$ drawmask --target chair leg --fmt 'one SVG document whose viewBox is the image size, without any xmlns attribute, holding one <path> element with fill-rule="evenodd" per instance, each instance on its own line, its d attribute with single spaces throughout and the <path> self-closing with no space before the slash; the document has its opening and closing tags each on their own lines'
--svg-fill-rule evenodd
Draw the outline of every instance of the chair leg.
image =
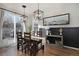
<svg viewBox="0 0 79 59">
<path fill-rule="evenodd" d="M 19 51 L 19 44 L 17 44 L 17 48 Z"/>
<path fill-rule="evenodd" d="M 24 47 L 25 53 L 26 55 L 26 46 Z"/>
<path fill-rule="evenodd" d="M 44 54 L 44 45 L 42 45 L 42 50 Z"/>
<path fill-rule="evenodd" d="M 38 53 L 34 50 L 30 50 L 30 56 L 36 56 L 37 54 Z"/>
<path fill-rule="evenodd" d="M 33 56 L 33 51 L 34 53 L 33 49 L 34 51 L 33 45 L 29 50 L 29 55 L 32 56 Z"/>
<path fill-rule="evenodd" d="M 23 45 L 22 47 L 22 54 L 23 52 Z"/>
<path fill-rule="evenodd" d="M 32 46 L 30 50 L 30 56 L 36 56 L 37 52 L 36 50 L 37 50 L 35 46 Z"/>
<path fill-rule="evenodd" d="M 29 51 L 29 55 L 32 56 L 32 53 L 33 55 L 31 48 Z"/>
</svg>

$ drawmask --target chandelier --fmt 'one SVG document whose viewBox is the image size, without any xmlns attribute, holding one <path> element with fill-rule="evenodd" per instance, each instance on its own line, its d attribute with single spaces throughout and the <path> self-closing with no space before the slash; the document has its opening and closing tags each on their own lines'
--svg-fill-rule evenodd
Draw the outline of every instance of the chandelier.
<svg viewBox="0 0 79 59">
<path fill-rule="evenodd" d="M 39 2 L 38 4 L 38 9 L 33 12 L 34 14 L 34 19 L 38 20 L 42 20 L 43 19 L 44 11 L 40 10 L 39 7 Z"/>
<path fill-rule="evenodd" d="M 26 22 L 26 18 L 27 18 L 29 17 L 25 15 L 25 11 L 26 5 L 22 5 L 22 6 L 24 10 L 23 21 L 24 22 Z"/>
</svg>

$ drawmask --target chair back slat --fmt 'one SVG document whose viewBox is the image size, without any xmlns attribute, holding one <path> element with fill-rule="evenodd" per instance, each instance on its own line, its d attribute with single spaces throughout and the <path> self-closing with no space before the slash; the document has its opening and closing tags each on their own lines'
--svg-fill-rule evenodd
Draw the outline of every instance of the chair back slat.
<svg viewBox="0 0 79 59">
<path fill-rule="evenodd" d="M 31 34 L 29 33 L 24 32 L 24 39 L 29 40 L 31 40 Z"/>
<path fill-rule="evenodd" d="M 17 38 L 20 39 L 22 38 L 22 32 L 17 32 Z"/>
</svg>

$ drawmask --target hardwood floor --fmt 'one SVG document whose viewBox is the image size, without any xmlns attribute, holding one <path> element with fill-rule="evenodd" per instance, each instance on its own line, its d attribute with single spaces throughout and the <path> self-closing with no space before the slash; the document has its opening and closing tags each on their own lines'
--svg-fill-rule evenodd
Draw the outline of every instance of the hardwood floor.
<svg viewBox="0 0 79 59">
<path fill-rule="evenodd" d="M 51 45 L 47 45 L 45 48 L 44 53 L 41 52 L 43 51 L 39 51 L 38 55 L 36 56 L 79 56 L 79 50 L 75 50 L 67 48 L 58 48 L 54 47 Z M 28 55 L 21 52 L 22 51 L 17 51 L 16 47 L 6 47 L 4 48 L 0 48 L 0 56 L 28 56 Z"/>
</svg>

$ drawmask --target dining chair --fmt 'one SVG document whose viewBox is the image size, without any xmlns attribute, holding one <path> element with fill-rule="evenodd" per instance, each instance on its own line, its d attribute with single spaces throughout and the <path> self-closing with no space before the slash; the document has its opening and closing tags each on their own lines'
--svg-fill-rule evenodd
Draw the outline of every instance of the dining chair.
<svg viewBox="0 0 79 59">
<path fill-rule="evenodd" d="M 42 45 L 42 40 L 37 40 L 31 39 L 31 33 L 28 33 L 24 32 L 24 40 L 25 44 L 23 45 L 23 49 L 25 52 L 26 54 L 28 50 L 28 54 L 31 56 L 33 56 L 37 55 L 38 52 L 41 48 L 44 52 L 44 45 Z M 40 43 L 40 47 L 39 49 L 39 45 Z"/>
<path fill-rule="evenodd" d="M 22 50 L 22 42 L 23 44 L 22 36 L 22 32 L 17 32 L 17 48 L 18 50 Z"/>
<path fill-rule="evenodd" d="M 31 34 L 29 33 L 24 32 L 24 37 L 23 46 L 22 44 L 23 50 L 21 51 L 25 51 L 25 54 L 27 49 L 29 54 L 30 46 Z"/>
<path fill-rule="evenodd" d="M 33 41 L 33 45 L 31 46 L 30 55 L 32 56 L 36 56 L 40 50 L 42 50 L 44 54 L 44 45 L 42 45 L 42 40 L 41 39 L 37 41 L 35 40 Z"/>
</svg>

